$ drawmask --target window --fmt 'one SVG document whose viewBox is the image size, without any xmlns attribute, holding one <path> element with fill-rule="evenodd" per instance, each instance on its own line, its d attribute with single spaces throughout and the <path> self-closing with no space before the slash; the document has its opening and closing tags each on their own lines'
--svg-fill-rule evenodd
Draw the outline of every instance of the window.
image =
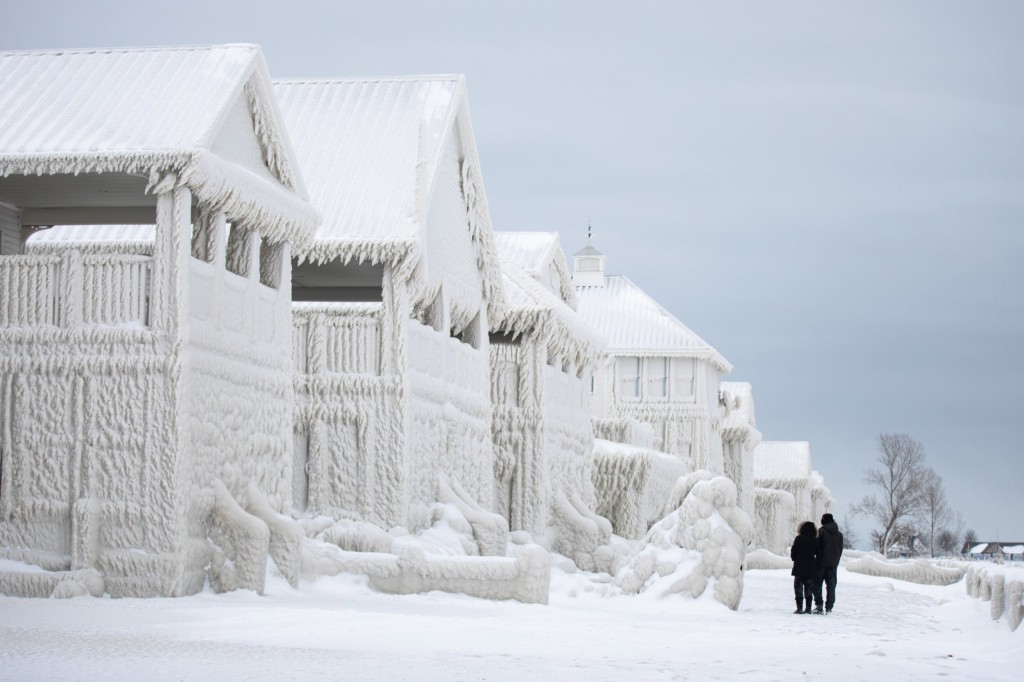
<svg viewBox="0 0 1024 682">
<path fill-rule="evenodd" d="M 649 398 L 666 398 L 668 394 L 668 358 L 645 358 L 645 366 L 644 397 Z"/>
<path fill-rule="evenodd" d="M 694 395 L 694 383 L 695 361 L 691 358 L 675 358 L 673 362 L 672 385 L 673 400 L 684 400 L 692 399 Z"/>
<path fill-rule="evenodd" d="M 619 389 L 619 396 L 623 398 L 640 398 L 640 375 L 641 365 L 639 357 L 619 357 L 617 360 L 617 369 Z"/>
</svg>

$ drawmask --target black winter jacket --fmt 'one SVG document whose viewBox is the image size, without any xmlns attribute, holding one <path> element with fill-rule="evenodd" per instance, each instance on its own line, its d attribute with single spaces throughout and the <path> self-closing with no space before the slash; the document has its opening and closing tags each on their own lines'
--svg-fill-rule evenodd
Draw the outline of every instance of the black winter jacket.
<svg viewBox="0 0 1024 682">
<path fill-rule="evenodd" d="M 802 533 L 796 537 L 792 546 L 790 555 L 794 563 L 791 575 L 796 577 L 813 578 L 816 576 L 816 568 L 815 557 L 816 541 L 814 533 L 813 526 L 811 526 L 810 534 Z"/>
<path fill-rule="evenodd" d="M 843 536 L 837 525 L 834 521 L 819 527 L 816 545 L 817 565 L 825 567 L 838 567 L 843 549 Z"/>
</svg>

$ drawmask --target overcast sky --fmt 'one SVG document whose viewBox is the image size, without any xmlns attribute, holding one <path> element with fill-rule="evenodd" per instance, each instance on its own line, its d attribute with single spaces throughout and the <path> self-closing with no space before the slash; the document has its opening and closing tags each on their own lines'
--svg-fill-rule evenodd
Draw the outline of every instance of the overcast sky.
<svg viewBox="0 0 1024 682">
<path fill-rule="evenodd" d="M 837 519 L 866 492 L 862 473 L 875 462 L 878 432 L 906 432 L 923 444 L 954 505 L 983 539 L 1024 540 L 1024 357 L 1024 1 L 794 2 L 244 2 L 3 1 L 0 49 L 254 42 L 262 45 L 273 76 L 281 78 L 464 73 L 493 223 L 498 230 L 557 230 L 569 256 L 584 245 L 588 222 L 613 274 L 627 275 L 723 354 L 736 367 L 729 379 L 753 383 L 759 429 L 767 440 L 809 440 L 814 462 L 837 498 Z M 865 541 L 869 523 L 852 523 Z"/>
</svg>

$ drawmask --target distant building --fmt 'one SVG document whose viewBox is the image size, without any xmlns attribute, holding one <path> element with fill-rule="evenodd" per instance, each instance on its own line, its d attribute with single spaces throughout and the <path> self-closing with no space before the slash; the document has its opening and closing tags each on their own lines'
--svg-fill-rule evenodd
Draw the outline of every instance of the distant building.
<svg viewBox="0 0 1024 682">
<path fill-rule="evenodd" d="M 721 476 L 725 470 L 720 429 L 720 377 L 730 372 L 733 366 L 712 347 L 626 277 L 605 275 L 605 256 L 589 245 L 574 255 L 574 280 L 581 317 L 608 340 L 594 373 L 593 390 L 593 410 L 596 434 L 599 438 L 626 443 L 624 435 L 631 420 L 651 425 L 653 443 L 633 443 L 678 456 L 688 472 L 703 468 Z"/>
<path fill-rule="evenodd" d="M 968 559 L 975 560 L 1018 561 L 1024 561 L 1024 542 L 986 542 L 964 543 L 960 554 Z"/>
</svg>

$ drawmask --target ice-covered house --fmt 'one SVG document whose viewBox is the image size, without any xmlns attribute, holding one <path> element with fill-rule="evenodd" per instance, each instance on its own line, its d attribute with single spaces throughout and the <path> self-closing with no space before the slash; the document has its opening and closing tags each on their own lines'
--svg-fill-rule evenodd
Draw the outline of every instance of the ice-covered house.
<svg viewBox="0 0 1024 682">
<path fill-rule="evenodd" d="M 574 559 L 579 566 L 591 571 L 602 562 L 593 554 L 610 540 L 611 526 L 607 520 L 595 514 L 596 503 L 593 480 L 593 436 L 590 417 L 590 378 L 604 340 L 582 322 L 575 310 L 575 291 L 557 233 L 537 232 L 499 232 L 495 235 L 509 307 L 503 317 L 492 320 L 490 342 L 491 394 L 493 404 L 498 510 L 508 518 L 511 529 L 529 531 L 538 541 Z"/>
<path fill-rule="evenodd" d="M 830 493 L 819 473 L 812 470 L 810 444 L 805 441 L 763 441 L 754 449 L 753 466 L 755 493 L 755 532 L 758 546 L 780 554 L 786 554 L 800 523 L 807 521 L 818 523 L 822 514 L 830 511 L 834 503 Z"/>
<path fill-rule="evenodd" d="M 605 275 L 605 256 L 589 245 L 574 256 L 574 281 L 580 316 L 608 340 L 594 374 L 593 402 L 596 436 L 613 441 L 638 444 L 631 435 L 637 422 L 648 425 L 653 432 L 650 447 L 679 457 L 688 471 L 706 469 L 715 474 L 724 473 L 719 404 L 720 377 L 733 368 L 718 352 L 644 292 L 627 277 Z"/>
<path fill-rule="evenodd" d="M 267 68 L 258 46 L 0 52 L 0 212 L 4 254 L 0 259 L 0 554 L 52 572 L 0 574 L 2 592 L 30 594 L 103 590 L 115 596 L 179 595 L 200 591 L 210 566 L 230 569 L 230 535 L 236 531 L 267 534 L 267 526 L 242 509 L 239 502 L 271 515 L 290 506 L 292 425 L 290 245 L 308 240 L 315 223 L 276 105 Z M 19 254 L 25 235 L 38 227 L 65 225 L 149 225 L 97 228 L 111 239 L 53 239 L 37 252 Z"/>
<path fill-rule="evenodd" d="M 757 430 L 751 384 L 744 382 L 720 382 L 720 397 L 722 416 L 720 431 L 723 450 L 724 474 L 736 484 L 738 506 L 753 518 L 755 510 L 754 499 L 753 452 L 762 439 L 762 434 Z"/>
<path fill-rule="evenodd" d="M 386 529 L 401 525 L 414 530 L 430 524 L 431 505 L 440 499 L 493 511 L 495 486 L 488 350 L 489 321 L 504 316 L 502 285 L 462 76 L 279 82 L 274 85 L 314 204 L 322 219 L 311 246 L 298 252 L 293 269 L 295 387 L 296 391 L 293 496 L 298 511 L 361 519 Z"/>
</svg>

